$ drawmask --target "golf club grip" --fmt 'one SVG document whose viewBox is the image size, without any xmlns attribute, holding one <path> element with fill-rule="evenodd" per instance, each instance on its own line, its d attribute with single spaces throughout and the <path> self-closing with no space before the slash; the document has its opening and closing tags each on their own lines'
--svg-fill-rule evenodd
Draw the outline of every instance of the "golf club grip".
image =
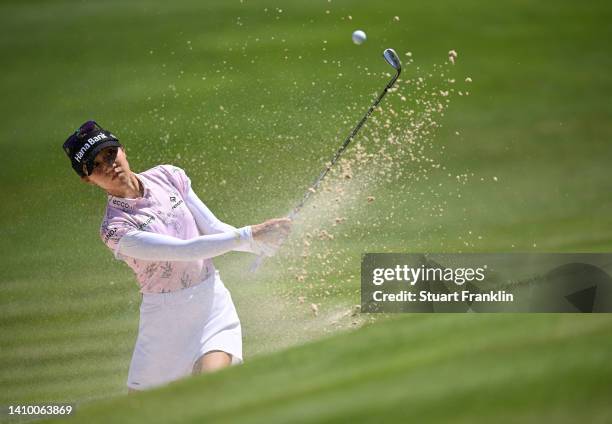
<svg viewBox="0 0 612 424">
<path fill-rule="evenodd" d="M 257 256 L 257 257 L 252 263 L 249 269 L 252 273 L 256 272 L 263 263 L 265 259 L 265 255 L 261 254 Z M 299 210 L 299 208 L 296 208 L 290 212 L 287 216 L 292 221 Z"/>
<path fill-rule="evenodd" d="M 256 272 L 263 263 L 265 256 L 262 254 L 258 256 L 257 257 L 252 263 L 249 269 L 251 273 L 252 273 Z"/>
</svg>

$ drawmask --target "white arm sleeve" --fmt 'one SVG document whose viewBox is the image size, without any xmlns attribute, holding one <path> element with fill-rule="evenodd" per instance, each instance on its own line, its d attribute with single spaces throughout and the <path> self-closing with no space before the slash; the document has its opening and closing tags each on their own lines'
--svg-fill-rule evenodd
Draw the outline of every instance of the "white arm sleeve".
<svg viewBox="0 0 612 424">
<path fill-rule="evenodd" d="M 199 198 L 195 192 L 190 188 L 186 202 L 186 204 L 194 217 L 201 234 L 214 234 L 236 230 L 236 228 L 220 221 L 207 207 Z"/>
<path fill-rule="evenodd" d="M 196 237 L 188 240 L 184 240 L 169 236 L 138 230 L 128 232 L 120 239 L 116 253 L 118 258 L 126 256 L 138 259 L 154 261 L 191 261 L 212 258 L 233 250 L 244 249 L 251 244 L 252 236 L 250 227 L 244 227 L 239 229 L 222 233 Z"/>
<path fill-rule="evenodd" d="M 187 206 L 191 212 L 196 222 L 198 228 L 201 234 L 216 234 L 236 231 L 236 228 L 219 220 L 207 207 L 199 198 L 195 192 L 190 188 L 186 202 Z M 251 242 L 234 248 L 233 250 L 259 254 L 262 248 L 257 248 L 252 241 L 252 237 L 250 238 Z"/>
</svg>

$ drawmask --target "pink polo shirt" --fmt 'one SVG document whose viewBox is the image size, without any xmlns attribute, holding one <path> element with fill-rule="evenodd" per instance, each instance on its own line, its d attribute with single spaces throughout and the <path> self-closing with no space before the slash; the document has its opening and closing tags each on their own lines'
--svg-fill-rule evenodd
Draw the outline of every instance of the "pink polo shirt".
<svg viewBox="0 0 612 424">
<path fill-rule="evenodd" d="M 148 261 L 124 256 L 117 252 L 119 241 L 128 231 L 138 230 L 151 232 L 187 240 L 200 235 L 196 222 L 186 204 L 191 182 L 182 169 L 169 165 L 160 165 L 136 175 L 144 187 L 144 196 L 136 199 L 127 199 L 109 195 L 106 212 L 100 230 L 100 235 L 103 241 L 113 252 L 116 258 L 125 261 L 135 272 L 142 293 L 161 293 L 175 291 L 198 284 L 216 272 L 211 259 L 192 261 Z"/>
</svg>

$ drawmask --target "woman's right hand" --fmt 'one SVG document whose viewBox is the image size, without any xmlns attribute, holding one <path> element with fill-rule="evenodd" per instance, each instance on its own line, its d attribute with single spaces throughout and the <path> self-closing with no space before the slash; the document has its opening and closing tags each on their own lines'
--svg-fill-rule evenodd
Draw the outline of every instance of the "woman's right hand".
<svg viewBox="0 0 612 424">
<path fill-rule="evenodd" d="M 284 242 L 287 239 L 290 232 L 292 221 L 288 218 L 278 218 L 268 220 L 263 223 L 251 226 L 251 229 L 254 243 L 265 256 L 272 256 L 275 252 Z"/>
</svg>

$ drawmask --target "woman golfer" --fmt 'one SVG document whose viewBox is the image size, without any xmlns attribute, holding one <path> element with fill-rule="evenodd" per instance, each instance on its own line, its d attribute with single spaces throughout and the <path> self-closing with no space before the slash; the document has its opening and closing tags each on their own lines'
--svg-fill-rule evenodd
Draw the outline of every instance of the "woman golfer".
<svg viewBox="0 0 612 424">
<path fill-rule="evenodd" d="M 218 220 L 191 189 L 190 180 L 182 169 L 168 165 L 161 165 L 138 174 L 131 171 L 124 150 L 116 137 L 92 121 L 87 121 L 62 145 L 75 170 L 83 181 L 98 186 L 108 194 L 106 211 L 100 230 L 101 239 L 112 251 L 117 259 L 124 261 L 135 271 L 142 295 L 139 330 L 131 362 L 127 383 L 129 391 L 142 390 L 161 385 L 191 374 L 215 370 L 242 361 L 241 325 L 231 298 L 212 262 L 212 258 L 230 251 L 242 251 L 271 256 L 287 236 L 290 229 L 290 219 L 283 218 L 237 229 Z"/>
</svg>

